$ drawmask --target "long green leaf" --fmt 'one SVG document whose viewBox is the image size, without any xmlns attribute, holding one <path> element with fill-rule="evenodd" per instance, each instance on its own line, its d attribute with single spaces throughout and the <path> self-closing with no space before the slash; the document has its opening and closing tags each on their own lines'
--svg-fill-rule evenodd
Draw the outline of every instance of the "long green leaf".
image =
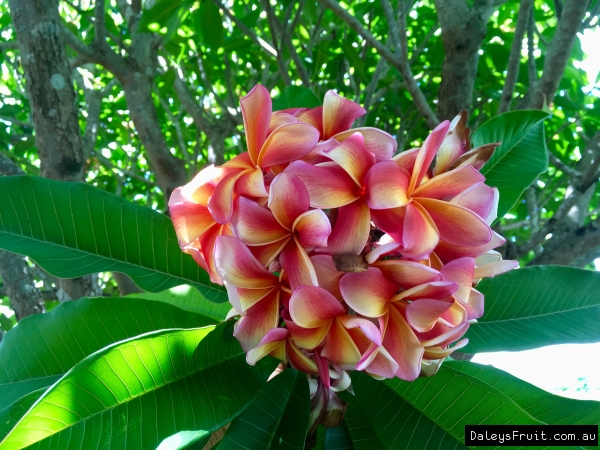
<svg viewBox="0 0 600 450">
<path fill-rule="evenodd" d="M 310 396 L 307 378 L 305 374 L 292 369 L 288 369 L 269 381 L 261 393 L 247 409 L 231 424 L 219 446 L 221 450 L 246 448 L 267 449 L 283 448 L 303 450 L 307 433 L 310 408 Z"/>
<path fill-rule="evenodd" d="M 474 147 L 493 142 L 501 142 L 500 146 L 496 149 L 492 157 L 481 170 L 482 174 L 486 176 L 486 184 L 499 189 L 500 197 L 498 209 L 498 218 L 503 217 L 519 199 L 524 190 L 532 184 L 539 175 L 547 170 L 548 162 L 548 152 L 545 141 L 543 124 L 543 120 L 549 116 L 547 112 L 536 110 L 523 110 L 505 113 L 492 118 L 476 130 L 472 137 L 472 143 Z"/>
<path fill-rule="evenodd" d="M 313 108 L 321 105 L 322 103 L 310 89 L 302 86 L 288 86 L 283 89 L 280 95 L 275 98 L 273 102 L 273 110 L 275 111 L 290 108 Z"/>
<path fill-rule="evenodd" d="M 391 382 L 378 381 L 361 372 L 354 372 L 352 378 L 358 408 L 351 401 L 346 420 L 356 450 L 379 449 L 409 449 L 413 450 L 454 449 L 467 449 L 464 445 L 464 429 L 463 440 L 449 432 L 447 428 L 436 422 L 422 410 L 405 399 L 395 387 L 395 380 Z M 451 394 L 430 391 L 422 392 L 430 399 L 435 395 L 440 394 L 441 400 L 461 400 Z M 461 416 L 456 409 L 460 408 L 461 402 L 454 410 L 450 409 L 448 413 L 456 418 Z M 437 410 L 444 411 L 443 407 L 434 403 L 433 407 Z M 347 417 L 353 413 L 359 417 Z"/>
<path fill-rule="evenodd" d="M 195 312 L 211 318 L 217 321 L 222 321 L 226 318 L 227 314 L 231 309 L 230 303 L 214 303 L 207 300 L 195 289 L 187 285 L 181 285 L 159 293 L 151 293 L 147 292 L 130 294 L 126 298 L 140 298 L 150 300 L 158 301 L 171 304 L 185 310 Z"/>
<path fill-rule="evenodd" d="M 477 287 L 485 296 L 485 313 L 478 323 L 471 325 L 467 335 L 470 344 L 460 351 L 469 353 L 506 350 L 513 351 L 530 349 L 548 345 L 564 343 L 588 343 L 600 341 L 600 328 L 599 324 L 600 312 L 600 273 L 565 266 L 534 266 L 526 268 L 514 270 L 491 279 L 483 280 Z"/>
<path fill-rule="evenodd" d="M 547 424 L 558 425 L 575 425 L 579 424 L 594 425 L 600 425 L 600 402 L 596 401 L 575 400 L 551 394 L 503 371 L 494 367 L 461 361 L 452 361 L 451 367 L 480 380 L 503 393 L 533 417 Z"/>
<path fill-rule="evenodd" d="M 0 444 L 0 449 L 21 448 L 39 442 L 34 448 L 52 448 L 59 449 L 88 448 L 92 441 L 102 447 L 149 449 L 154 448 L 165 438 L 177 432 L 187 430 L 215 430 L 234 417 L 257 395 L 262 385 L 263 372 L 247 365 L 242 351 L 232 335 L 232 323 L 226 323 L 216 327 L 212 326 L 188 330 L 163 330 L 149 333 L 114 344 L 91 355 L 76 365 L 35 403 Z"/>
<path fill-rule="evenodd" d="M 326 429 L 325 435 L 323 443 L 323 448 L 327 450 L 354 450 L 354 446 L 352 443 L 352 439 L 345 420 L 342 424 L 336 427 Z"/>
<path fill-rule="evenodd" d="M 150 209 L 139 206 L 97 188 L 80 183 L 70 183 L 29 176 L 0 177 L 0 248 L 28 256 L 50 273 L 58 277 L 69 278 L 110 270 L 128 274 L 138 286 L 147 291 L 157 292 L 182 284 L 189 284 L 199 289 L 209 301 L 226 302 L 227 298 L 224 288 L 210 283 L 207 273 L 202 270 L 190 256 L 181 252 L 170 218 Z"/>
<path fill-rule="evenodd" d="M 2 410 L 0 410 L 0 441 L 2 440 L 20 419 L 39 398 L 43 395 L 46 390 L 44 387 L 30 392 L 15 401 Z"/>
<path fill-rule="evenodd" d="M 199 314 L 181 310 L 171 305 L 158 302 L 138 299 L 102 298 L 91 298 L 61 304 L 45 315 L 33 315 L 24 319 L 8 333 L 0 344 L 0 410 L 31 391 L 50 386 L 72 367 L 89 355 L 113 343 L 145 333 L 167 328 L 191 328 L 205 326 L 216 322 Z"/>
</svg>

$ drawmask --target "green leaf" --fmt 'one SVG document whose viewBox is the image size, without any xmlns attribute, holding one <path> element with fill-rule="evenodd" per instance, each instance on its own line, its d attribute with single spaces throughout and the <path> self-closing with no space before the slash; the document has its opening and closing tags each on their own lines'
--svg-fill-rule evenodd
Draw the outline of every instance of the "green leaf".
<svg viewBox="0 0 600 450">
<path fill-rule="evenodd" d="M 34 390 L 10 404 L 5 408 L 0 411 L 0 441 L 5 437 L 18 421 L 41 396 L 46 390 L 45 388 Z"/>
<path fill-rule="evenodd" d="M 567 425 L 586 424 L 600 425 L 600 402 L 594 401 L 575 400 L 551 394 L 522 380 L 494 367 L 462 361 L 453 361 L 451 364 L 452 368 L 456 369 L 490 385 L 502 392 L 533 417 L 547 424 Z"/>
<path fill-rule="evenodd" d="M 183 0 L 157 0 L 152 8 L 143 11 L 138 27 L 140 31 L 149 31 L 152 24 L 158 24 L 156 31 L 165 26 L 168 20 L 176 13 L 179 8 L 183 6 Z"/>
<path fill-rule="evenodd" d="M 6 332 L 13 328 L 13 324 L 11 320 L 6 316 L 4 314 L 0 313 L 0 329 L 4 330 Z"/>
<path fill-rule="evenodd" d="M 481 145 L 496 142 L 501 142 L 500 146 L 496 149 L 492 157 L 480 171 L 486 178 L 486 184 L 499 189 L 500 197 L 498 209 L 498 218 L 503 217 L 519 199 L 524 190 L 532 184 L 539 175 L 547 170 L 548 164 L 548 152 L 545 141 L 543 121 L 548 117 L 548 113 L 537 110 L 523 110 L 501 114 L 489 120 L 476 130 L 472 137 L 472 146 L 477 147 Z"/>
<path fill-rule="evenodd" d="M 50 386 L 72 367 L 89 355 L 113 343 L 145 333 L 166 328 L 190 328 L 203 326 L 215 323 L 215 321 L 196 313 L 185 311 L 164 303 L 138 299 L 102 298 L 92 298 L 63 303 L 47 314 L 30 316 L 20 321 L 19 325 L 7 333 L 0 345 L 0 410 L 31 391 Z"/>
<path fill-rule="evenodd" d="M 181 285 L 159 293 L 151 293 L 147 292 L 130 294 L 126 298 L 139 298 L 167 303 L 171 304 L 185 310 L 198 313 L 215 320 L 219 322 L 225 320 L 226 315 L 231 309 L 230 303 L 216 303 L 210 302 L 203 297 L 197 290 L 186 285 Z"/>
<path fill-rule="evenodd" d="M 390 383 L 377 380 L 361 372 L 352 372 L 352 380 L 357 400 L 350 403 L 346 421 L 356 450 L 385 449 L 401 450 L 466 449 L 464 445 L 464 424 L 462 442 L 446 428 L 438 424 L 421 409 L 407 401 L 395 387 L 394 380 Z M 440 400 L 450 403 L 459 397 L 453 393 L 448 396 L 451 386 L 447 386 L 448 392 L 443 391 Z M 461 403 L 460 398 L 454 410 L 451 407 L 447 413 L 455 418 L 460 416 Z M 423 391 L 424 398 L 430 400 L 440 392 Z M 432 406 L 434 410 L 444 412 L 444 406 L 434 402 Z M 422 384 L 423 378 L 412 382 Z M 356 417 L 349 417 L 351 410 L 358 409 L 352 412 Z M 428 380 L 438 379 L 439 375 L 436 376 Z M 464 403 L 471 405 L 471 400 Z M 358 408 L 353 403 L 358 403 Z M 413 384 L 404 382 L 410 386 Z"/>
<path fill-rule="evenodd" d="M 219 445 L 220 450 L 245 448 L 251 442 L 252 448 L 263 449 L 288 448 L 300 450 L 304 449 L 308 426 L 310 407 L 310 394 L 306 374 L 292 369 L 288 369 L 270 380 L 259 395 L 247 409 L 233 422 Z"/>
<path fill-rule="evenodd" d="M 170 219 L 156 211 L 136 205 L 100 189 L 80 183 L 64 182 L 29 176 L 12 176 L 0 178 L 0 248 L 28 256 L 55 277 L 71 278 L 108 270 L 127 273 L 138 286 L 147 291 L 157 292 L 182 284 L 189 284 L 199 289 L 206 298 L 219 303 L 228 301 L 224 288 L 211 283 L 207 273 L 200 268 L 191 257 L 181 251 Z"/>
<path fill-rule="evenodd" d="M 342 424 L 336 427 L 326 429 L 324 441 L 324 449 L 329 450 L 354 450 L 351 437 L 345 420 Z"/>
<path fill-rule="evenodd" d="M 219 8 L 211 1 L 202 1 L 200 4 L 200 8 L 195 12 L 196 24 L 196 31 L 202 36 L 202 40 L 205 45 L 215 51 L 223 45 L 224 35 L 224 31 L 221 14 Z"/>
<path fill-rule="evenodd" d="M 478 284 L 477 289 L 485 295 L 485 313 L 468 331 L 469 344 L 460 351 L 468 353 L 498 351 L 520 351 L 548 345 L 564 343 L 588 343 L 600 341 L 600 328 L 597 321 L 600 316 L 600 273 L 576 268 L 560 266 L 533 266 L 511 271 L 491 279 L 485 279 Z"/>
<path fill-rule="evenodd" d="M 243 352 L 232 335 L 233 323 L 229 322 L 216 327 L 212 326 L 188 330 L 173 329 L 156 331 L 113 344 L 91 355 L 76 365 L 35 403 L 0 444 L 0 449 L 20 448 L 39 442 L 34 448 L 50 448 L 63 449 L 88 448 L 92 442 L 109 442 L 116 448 L 154 449 L 165 438 L 180 431 L 191 430 L 214 431 L 233 419 L 258 393 L 262 385 L 262 373 L 246 364 Z"/>
<path fill-rule="evenodd" d="M 280 95 L 273 100 L 273 111 L 276 111 L 291 108 L 311 108 L 321 106 L 322 102 L 318 98 L 310 89 L 300 86 L 286 86 Z"/>
<path fill-rule="evenodd" d="M 178 450 L 191 449 L 193 444 L 194 448 L 202 449 L 206 443 L 210 440 L 212 433 L 204 430 L 198 431 L 182 431 L 170 436 L 162 441 L 156 450 Z"/>
</svg>

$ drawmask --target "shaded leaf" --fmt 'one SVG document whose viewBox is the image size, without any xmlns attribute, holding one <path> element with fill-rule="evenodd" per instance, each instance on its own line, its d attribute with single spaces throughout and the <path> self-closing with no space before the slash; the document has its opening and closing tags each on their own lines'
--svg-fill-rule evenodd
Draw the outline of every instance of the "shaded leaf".
<svg viewBox="0 0 600 450">
<path fill-rule="evenodd" d="M 291 108 L 311 108 L 321 106 L 322 102 L 318 98 L 310 89 L 300 86 L 286 86 L 280 95 L 273 100 L 273 111 Z"/>
</svg>

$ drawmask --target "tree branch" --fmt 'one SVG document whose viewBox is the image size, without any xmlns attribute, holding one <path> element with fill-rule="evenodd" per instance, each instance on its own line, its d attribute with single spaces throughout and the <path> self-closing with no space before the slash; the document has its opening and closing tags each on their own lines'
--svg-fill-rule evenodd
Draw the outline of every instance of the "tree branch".
<svg viewBox="0 0 600 450">
<path fill-rule="evenodd" d="M 351 15 L 344 9 L 340 5 L 336 0 L 322 0 L 321 3 L 327 6 L 351 28 L 367 41 L 366 42 L 377 50 L 379 54 L 383 57 L 394 67 L 400 72 L 406 84 L 407 89 L 411 95 L 417 109 L 424 118 L 428 126 L 432 128 L 436 127 L 440 122 L 429 105 L 424 95 L 416 81 L 413 75 L 407 60 L 403 60 L 400 56 L 395 54 L 378 40 L 374 35 L 364 28 L 356 18 Z"/>
<path fill-rule="evenodd" d="M 94 11 L 94 39 L 97 44 L 104 41 L 106 33 L 105 20 L 105 0 L 96 0 Z"/>
<path fill-rule="evenodd" d="M 537 72 L 534 51 L 535 19 L 534 14 L 533 3 L 532 3 L 528 20 L 527 41 L 527 46 L 528 60 L 527 58 L 528 78 L 530 90 L 537 80 Z"/>
<path fill-rule="evenodd" d="M 277 46 L 277 27 L 276 22 L 277 20 L 273 11 L 270 4 L 270 0 L 264 0 L 261 2 L 267 14 L 267 20 L 268 20 L 271 38 L 274 48 L 279 48 L 281 51 L 277 51 L 276 58 L 279 69 L 280 74 L 283 79 L 285 85 L 287 86 L 292 84 L 292 81 L 289 75 L 287 67 L 283 59 L 281 50 L 282 46 Z"/>
<path fill-rule="evenodd" d="M 521 0 L 517 22 L 508 62 L 507 73 L 499 105 L 498 114 L 509 111 L 512 101 L 518 76 L 521 59 L 521 53 L 525 34 L 529 21 L 529 17 L 532 12 L 533 0 Z"/>
</svg>

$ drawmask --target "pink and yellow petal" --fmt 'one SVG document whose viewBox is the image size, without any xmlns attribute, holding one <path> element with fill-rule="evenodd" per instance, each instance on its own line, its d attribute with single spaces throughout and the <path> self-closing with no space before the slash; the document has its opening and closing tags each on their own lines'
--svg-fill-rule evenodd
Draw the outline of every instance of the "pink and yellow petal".
<svg viewBox="0 0 600 450">
<path fill-rule="evenodd" d="M 431 282 L 440 281 L 441 277 L 440 273 L 436 270 L 419 263 L 410 261 L 394 260 L 384 260 L 373 263 L 372 266 L 378 268 L 383 274 L 385 278 L 397 284 L 404 289 L 408 289 L 418 285 Z"/>
<path fill-rule="evenodd" d="M 344 299 L 349 306 L 358 313 L 367 317 L 379 317 L 386 313 L 388 308 L 386 303 L 394 296 L 398 290 L 398 286 L 385 278 L 379 269 L 371 267 L 367 271 L 358 273 L 348 273 L 343 276 L 340 281 L 340 290 Z"/>
<path fill-rule="evenodd" d="M 293 291 L 300 286 L 306 285 L 309 286 L 317 286 L 318 282 L 314 268 L 306 252 L 296 237 L 294 236 L 282 250 L 279 256 L 279 261 L 286 274 L 292 290 Z"/>
<path fill-rule="evenodd" d="M 383 161 L 391 159 L 397 148 L 397 141 L 389 134 L 376 128 L 368 127 L 360 127 L 339 133 L 333 136 L 337 141 L 342 142 L 354 133 L 360 133 L 364 139 L 364 145 L 367 150 L 375 156 L 377 162 Z"/>
<path fill-rule="evenodd" d="M 394 208 L 403 206 L 409 203 L 407 195 L 407 188 L 409 180 L 409 173 L 392 161 L 383 161 L 370 168 L 366 175 L 365 184 L 367 195 L 367 201 L 369 208 L 378 210 Z"/>
<path fill-rule="evenodd" d="M 352 101 L 340 96 L 331 89 L 325 95 L 323 107 L 323 139 L 328 139 L 336 134 L 347 130 L 351 128 L 353 122 L 359 117 L 365 114 L 366 110 L 359 105 Z"/>
<path fill-rule="evenodd" d="M 246 312 L 237 323 L 235 328 L 234 335 L 238 340 L 243 350 L 246 352 L 258 346 L 260 342 L 271 329 L 277 327 L 279 318 L 279 292 L 273 292 L 262 300 L 246 311 Z"/>
<path fill-rule="evenodd" d="M 316 209 L 304 213 L 297 217 L 292 228 L 297 235 L 300 243 L 305 247 L 327 247 L 328 239 L 332 231 L 330 222 L 328 218 L 322 210 Z"/>
<path fill-rule="evenodd" d="M 406 290 L 395 296 L 391 300 L 392 302 L 396 302 L 404 300 L 410 300 L 412 301 L 422 299 L 427 299 L 444 300 L 451 302 L 450 296 L 457 290 L 457 284 L 451 281 L 436 281 L 434 282 L 426 283 Z"/>
<path fill-rule="evenodd" d="M 413 197 L 421 197 L 437 199 L 443 199 L 447 197 L 454 197 L 482 182 L 486 179 L 481 174 L 470 166 L 466 166 L 461 168 L 433 177 L 415 189 L 412 194 Z"/>
<path fill-rule="evenodd" d="M 260 342 L 258 346 L 248 352 L 246 359 L 248 363 L 253 366 L 262 358 L 268 355 L 274 356 L 278 359 L 285 361 L 285 348 L 286 342 L 289 336 L 289 331 L 283 328 L 274 328 L 269 330 L 262 340 Z"/>
<path fill-rule="evenodd" d="M 248 151 L 251 160 L 255 165 L 258 160 L 259 153 L 267 137 L 270 124 L 272 108 L 272 103 L 270 95 L 267 89 L 261 85 L 256 85 L 247 95 L 240 100 Z"/>
<path fill-rule="evenodd" d="M 232 171 L 221 180 L 215 189 L 207 204 L 209 211 L 217 223 L 224 224 L 230 221 L 233 210 L 234 187 L 236 183 L 241 176 L 246 173 L 243 171 Z"/>
<path fill-rule="evenodd" d="M 289 173 L 281 173 L 275 177 L 270 186 L 268 206 L 279 223 L 286 229 L 291 231 L 294 221 L 302 214 L 308 211 L 310 206 L 310 198 L 307 189 L 299 178 Z"/>
<path fill-rule="evenodd" d="M 240 177 L 235 186 L 235 190 L 238 195 L 242 195 L 250 197 L 267 197 L 268 193 L 266 189 L 262 170 L 258 168 L 249 171 Z"/>
<path fill-rule="evenodd" d="M 321 356 L 338 365 L 347 370 L 354 369 L 361 357 L 359 350 L 346 329 L 338 320 L 333 320 L 326 337 L 324 346 L 321 352 Z"/>
<path fill-rule="evenodd" d="M 326 139 L 322 137 L 323 125 L 323 106 L 313 108 L 303 111 L 296 116 L 299 121 L 306 123 L 312 126 L 318 130 L 321 134 L 321 139 Z"/>
<path fill-rule="evenodd" d="M 441 146 L 437 154 L 436 162 L 433 171 L 434 176 L 447 171 L 450 166 L 461 156 L 470 149 L 470 144 L 469 137 L 470 131 L 467 127 L 467 115 L 466 111 L 462 111 L 451 121 L 448 133 Z"/>
<path fill-rule="evenodd" d="M 365 246 L 369 237 L 371 217 L 369 209 L 366 203 L 361 199 L 343 207 L 339 208 L 336 221 L 328 241 L 327 247 L 323 249 L 329 254 L 336 255 L 352 254 L 357 255 L 361 253 Z"/>
<path fill-rule="evenodd" d="M 365 176 L 370 167 L 375 164 L 375 156 L 365 148 L 363 136 L 359 133 L 355 133 L 338 145 L 324 154 L 343 168 L 358 186 L 362 186 L 364 181 Z"/>
<path fill-rule="evenodd" d="M 175 230 L 179 241 L 185 245 L 189 244 L 195 240 L 210 228 L 216 225 L 215 221 L 206 206 L 188 202 L 173 204 L 169 209 Z"/>
<path fill-rule="evenodd" d="M 439 241 L 440 233 L 436 224 L 426 210 L 419 203 L 413 202 L 406 206 L 406 210 L 403 227 L 402 241 L 403 245 L 402 254 L 407 257 L 418 260 L 427 258 L 431 252 L 435 249 Z"/>
<path fill-rule="evenodd" d="M 317 277 L 319 286 L 325 289 L 333 295 L 339 300 L 342 300 L 340 289 L 340 280 L 344 274 L 343 272 L 338 272 L 333 261 L 332 256 L 328 255 L 316 255 L 309 257 L 312 263 Z"/>
<path fill-rule="evenodd" d="M 477 257 L 486 253 L 492 249 L 499 247 L 505 243 L 505 239 L 501 236 L 492 230 L 492 239 L 487 244 L 476 246 L 464 246 L 451 244 L 447 242 L 441 241 L 439 243 L 435 250 L 438 257 L 445 262 L 455 259 L 467 256 L 472 257 Z"/>
<path fill-rule="evenodd" d="M 258 158 L 257 165 L 264 169 L 268 167 L 291 162 L 300 159 L 309 153 L 315 146 L 319 139 L 319 133 L 317 129 L 305 123 L 290 123 L 282 126 L 276 129 L 266 140 L 261 150 Z"/>
<path fill-rule="evenodd" d="M 425 299 L 420 299 L 422 300 L 414 301 L 406 307 L 406 318 L 411 327 L 418 332 L 425 332 L 431 330 L 439 318 L 453 306 L 453 303 L 439 300 Z"/>
<path fill-rule="evenodd" d="M 470 210 L 478 215 L 490 225 L 495 219 L 497 215 L 497 209 L 499 197 L 498 189 L 490 187 L 481 182 L 464 191 L 452 199 L 451 203 L 458 205 Z"/>
<path fill-rule="evenodd" d="M 315 328 L 323 326 L 327 324 L 336 317 L 345 314 L 345 310 L 341 303 L 331 294 L 324 289 L 316 286 L 300 286 L 294 293 L 290 300 L 290 309 L 289 311 L 291 318 L 298 326 L 306 328 Z"/>
<path fill-rule="evenodd" d="M 446 120 L 441 123 L 432 131 L 423 144 L 417 155 L 408 189 L 409 195 L 412 194 L 413 190 L 420 185 L 423 178 L 427 172 L 434 158 L 446 135 L 449 128 L 449 122 Z"/>
<path fill-rule="evenodd" d="M 291 123 L 295 123 L 299 120 L 293 115 L 283 111 L 277 111 L 272 114 L 269 125 L 268 134 L 269 135 L 277 128 L 284 125 Z"/>
<path fill-rule="evenodd" d="M 419 341 L 400 310 L 393 306 L 390 308 L 383 340 L 383 345 L 398 365 L 396 376 L 407 381 L 413 381 L 419 376 L 422 357 L 424 352 L 424 348 Z"/>
<path fill-rule="evenodd" d="M 255 202 L 245 197 L 239 197 L 236 202 L 236 206 L 232 218 L 232 225 L 235 236 L 247 245 L 261 245 L 270 244 L 284 239 L 290 236 L 291 232 L 282 227 L 270 210 L 259 205 Z"/>
</svg>

